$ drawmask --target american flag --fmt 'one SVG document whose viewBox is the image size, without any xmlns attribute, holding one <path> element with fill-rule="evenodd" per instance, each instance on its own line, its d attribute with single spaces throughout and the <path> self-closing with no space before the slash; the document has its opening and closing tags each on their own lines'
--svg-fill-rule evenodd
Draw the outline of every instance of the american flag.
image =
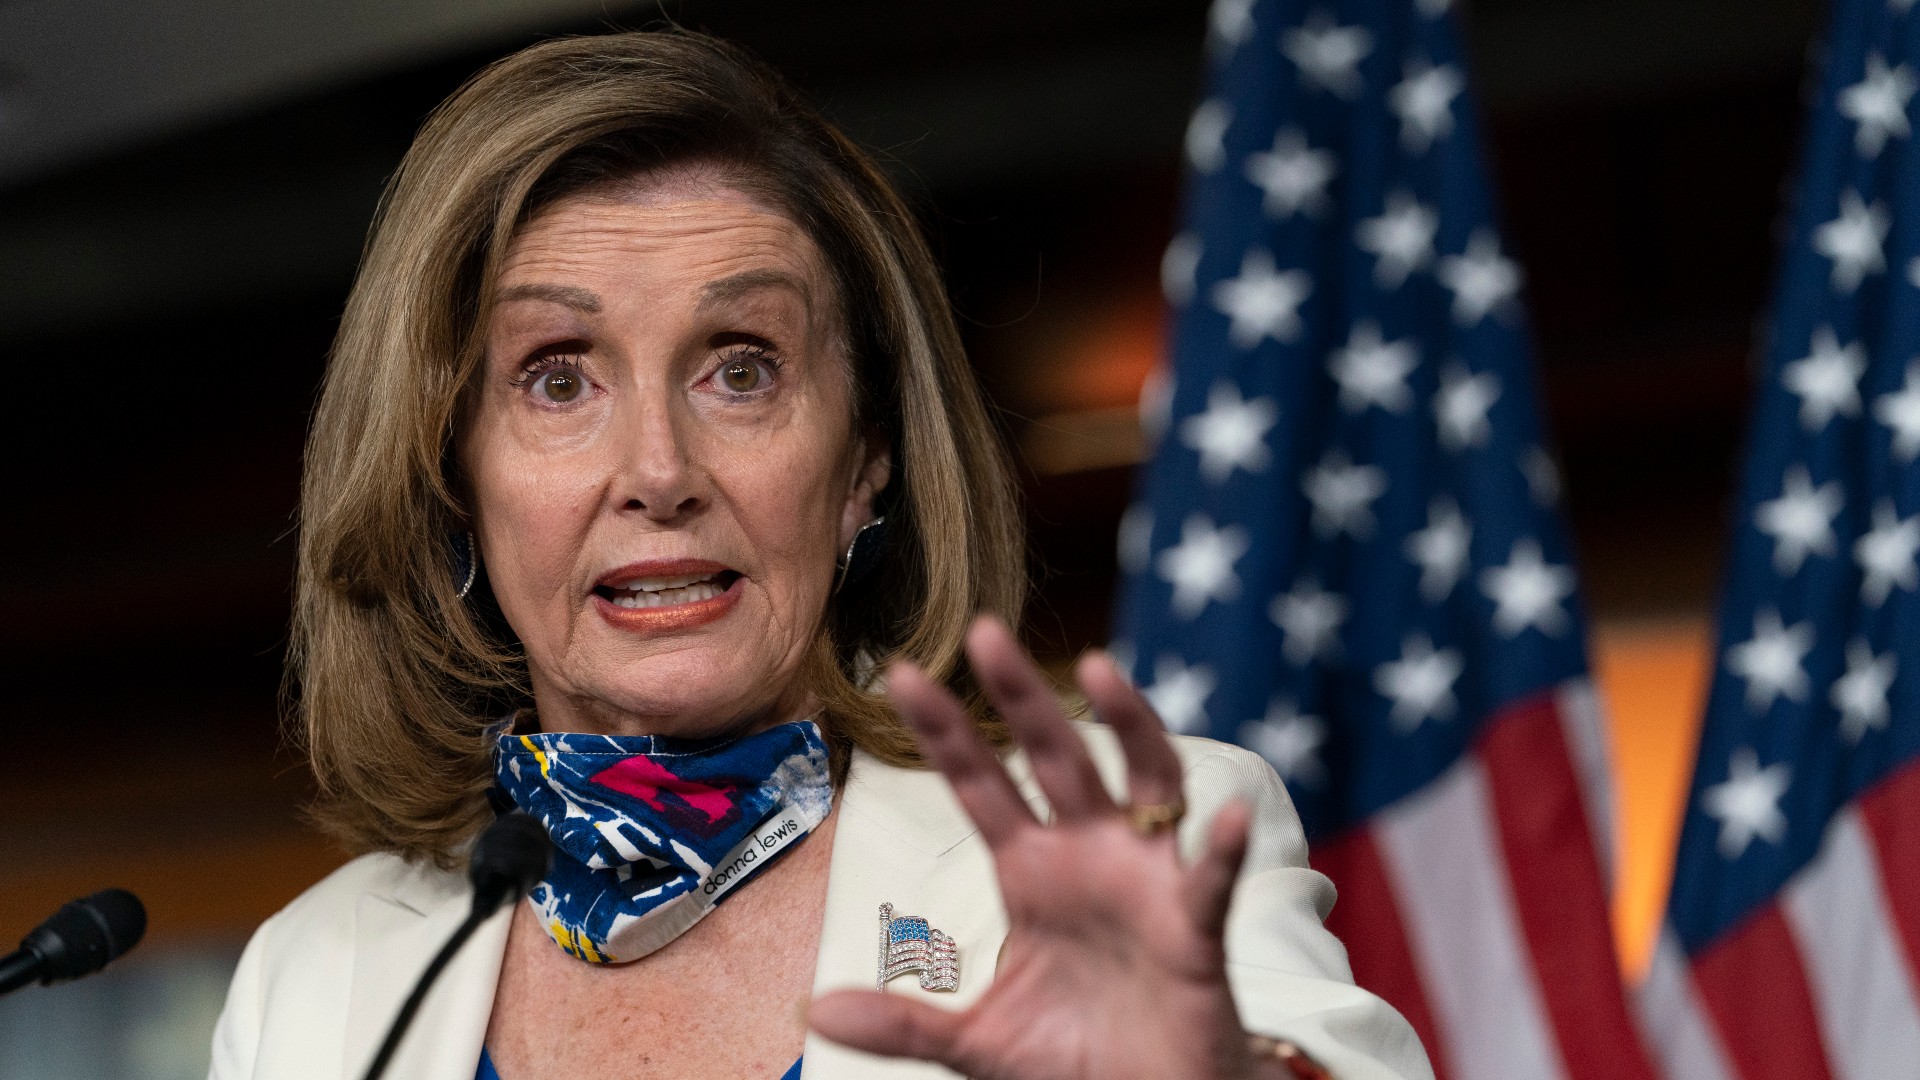
<svg viewBox="0 0 1920 1080">
<path fill-rule="evenodd" d="M 1915 973 L 1920 950 L 1920 568 L 1920 213 L 1920 154 L 1908 120 L 1920 73 L 1920 17 L 1910 0 L 1839 0 L 1825 54 L 1768 341 L 1720 625 L 1720 651 L 1680 842 L 1666 922 L 1643 998 L 1649 1035 L 1674 1080 L 1920 1077 L 1920 1019 Z"/>
<path fill-rule="evenodd" d="M 1419 1031 L 1441 1076 L 1461 1080 L 1640 1080 L 1651 1075 L 1622 990 L 1607 912 L 1608 773 L 1552 462 L 1543 444 L 1519 299 L 1521 276 L 1494 223 L 1459 43 L 1446 0 L 1218 0 L 1210 12 L 1210 85 L 1189 126 L 1184 226 L 1164 258 L 1164 285 L 1176 319 L 1171 376 L 1145 410 L 1158 446 L 1120 531 L 1125 587 L 1115 647 L 1171 728 L 1240 742 L 1264 755 L 1287 782 L 1323 868 L 1341 888 L 1331 925 L 1347 944 L 1358 981 L 1393 1003 Z"/>
<path fill-rule="evenodd" d="M 952 991 L 958 986 L 958 961 L 956 944 L 950 936 L 930 925 L 927 919 L 917 916 L 894 916 L 892 904 L 881 904 L 879 911 L 880 930 L 876 987 L 883 992 L 890 980 L 902 974 L 918 973 L 921 989 Z"/>
</svg>

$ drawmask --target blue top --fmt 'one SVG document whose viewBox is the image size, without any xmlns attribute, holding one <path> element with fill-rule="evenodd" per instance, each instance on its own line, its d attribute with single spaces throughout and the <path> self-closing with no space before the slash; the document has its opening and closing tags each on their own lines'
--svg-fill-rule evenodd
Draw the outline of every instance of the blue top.
<svg viewBox="0 0 1920 1080">
<path fill-rule="evenodd" d="M 476 1076 L 476 1080 L 501 1080 L 500 1075 L 494 1066 L 485 1047 L 483 1046 Z M 793 1064 L 782 1076 L 779 1080 L 799 1080 L 802 1065 L 804 1058 L 796 1060 Z"/>
</svg>

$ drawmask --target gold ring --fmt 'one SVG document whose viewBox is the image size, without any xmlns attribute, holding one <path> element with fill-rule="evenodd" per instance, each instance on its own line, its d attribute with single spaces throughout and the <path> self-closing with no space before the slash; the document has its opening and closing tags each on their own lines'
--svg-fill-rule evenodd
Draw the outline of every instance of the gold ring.
<svg viewBox="0 0 1920 1080">
<path fill-rule="evenodd" d="M 1186 805 L 1183 799 L 1176 799 L 1167 803 L 1129 805 L 1126 810 L 1128 820 L 1133 829 L 1142 836 L 1150 838 L 1174 827 L 1185 817 Z"/>
</svg>

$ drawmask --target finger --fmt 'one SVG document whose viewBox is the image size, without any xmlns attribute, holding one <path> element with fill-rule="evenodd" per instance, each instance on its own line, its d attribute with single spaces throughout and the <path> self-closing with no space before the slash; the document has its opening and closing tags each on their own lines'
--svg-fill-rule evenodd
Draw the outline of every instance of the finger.
<svg viewBox="0 0 1920 1080">
<path fill-rule="evenodd" d="M 1046 794 L 1058 821 L 1082 820 L 1100 814 L 1113 814 L 1116 808 L 1088 754 L 1085 743 L 1066 716 L 1050 686 L 1006 625 L 992 616 L 982 616 L 975 621 L 967 636 L 967 653 L 975 675 L 986 694 L 1026 752 L 1035 777 Z"/>
<path fill-rule="evenodd" d="M 1197 929 L 1208 937 L 1218 938 L 1223 932 L 1232 892 L 1247 853 L 1252 816 L 1250 804 L 1236 799 L 1218 812 L 1209 826 L 1206 848 L 1201 857 L 1188 871 L 1185 886 L 1187 907 Z"/>
<path fill-rule="evenodd" d="M 1171 804 L 1182 798 L 1182 766 L 1159 718 L 1139 691 L 1120 672 L 1109 655 L 1098 651 L 1087 654 L 1077 666 L 1077 680 L 1099 719 L 1113 730 L 1126 756 L 1129 801 L 1137 805 Z"/>
<path fill-rule="evenodd" d="M 915 1058 L 949 1064 L 962 1023 L 962 1016 L 895 994 L 867 991 L 834 991 L 814 1000 L 808 1012 L 809 1025 L 825 1037 L 855 1049 L 886 1056 Z"/>
<path fill-rule="evenodd" d="M 970 716 L 946 688 L 933 682 L 914 664 L 900 660 L 889 667 L 886 679 L 888 697 L 919 736 L 927 756 L 946 778 L 962 806 L 980 830 L 989 847 L 996 845 L 1021 826 L 1038 824 L 992 749 L 981 739 Z"/>
</svg>

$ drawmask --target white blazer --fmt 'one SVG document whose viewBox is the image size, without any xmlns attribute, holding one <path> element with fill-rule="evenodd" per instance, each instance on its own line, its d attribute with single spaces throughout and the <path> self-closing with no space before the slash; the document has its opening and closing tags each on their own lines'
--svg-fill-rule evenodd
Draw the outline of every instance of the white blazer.
<svg viewBox="0 0 1920 1080">
<path fill-rule="evenodd" d="M 415 979 L 467 912 L 470 896 L 464 878 L 377 853 L 347 863 L 263 924 L 244 951 L 215 1033 L 210 1080 L 357 1080 Z M 1250 853 L 1235 893 L 1226 934 L 1230 983 L 1246 1030 L 1297 1042 L 1341 1080 L 1431 1080 L 1432 1071 L 1411 1027 L 1383 1001 L 1353 986 L 1344 948 L 1322 925 L 1335 897 L 1331 882 L 1306 866 L 1306 847 L 1297 816 L 1278 778 L 1264 761 L 1245 750 L 1206 739 L 1176 737 L 1190 812 L 1180 829 L 1180 846 L 1190 859 L 1201 848 L 1206 824 L 1229 798 L 1250 799 L 1256 810 Z M 856 751 L 841 799 L 813 992 L 874 986 L 879 904 L 925 918 L 955 939 L 961 967 L 958 992 L 923 992 L 912 977 L 897 978 L 887 989 L 958 1009 L 976 999 L 990 981 L 1007 925 L 988 849 L 938 772 L 892 767 Z M 427 998 L 387 1074 L 397 1080 L 473 1080 L 486 1031 L 511 919 L 505 910 L 482 925 Z M 928 1063 L 873 1057 L 810 1035 L 804 1046 L 803 1080 L 954 1080 L 952 1071 Z M 1124 789 L 1124 760 L 1110 731 L 1081 725 L 1098 767 L 1116 793 Z M 1044 816 L 1045 802 L 1017 753 L 1008 765 L 1027 800 Z"/>
</svg>

